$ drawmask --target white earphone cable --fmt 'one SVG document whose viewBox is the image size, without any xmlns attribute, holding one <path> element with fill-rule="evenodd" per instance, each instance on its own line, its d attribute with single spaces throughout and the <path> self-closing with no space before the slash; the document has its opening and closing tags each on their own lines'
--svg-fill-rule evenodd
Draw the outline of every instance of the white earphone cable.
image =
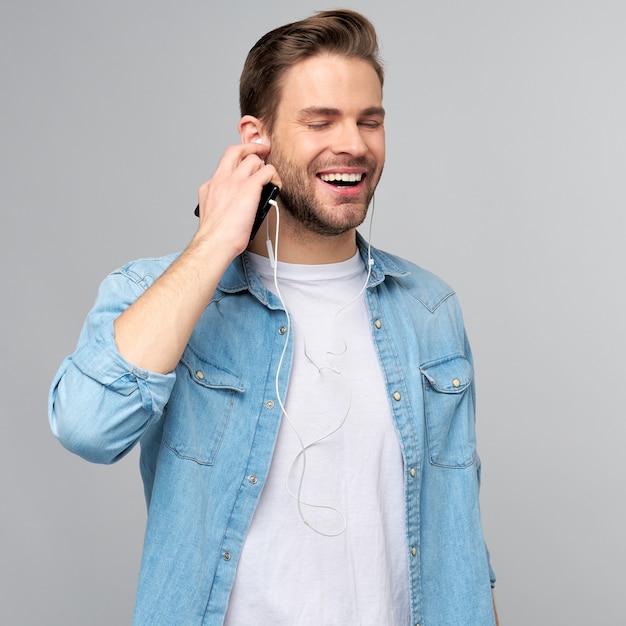
<svg viewBox="0 0 626 626">
<path fill-rule="evenodd" d="M 267 239 L 266 243 L 273 273 L 273 280 L 275 292 L 283 307 L 286 317 L 286 325 L 285 342 L 280 356 L 275 378 L 275 389 L 277 401 L 285 418 L 291 427 L 298 441 L 300 449 L 291 462 L 285 481 L 285 486 L 288 493 L 297 503 L 298 513 L 304 524 L 319 535 L 330 537 L 339 536 L 346 531 L 348 523 L 345 514 L 340 510 L 332 506 L 307 502 L 302 499 L 302 492 L 307 464 L 307 450 L 327 439 L 339 431 L 344 425 L 350 413 L 352 398 L 350 382 L 340 370 L 332 365 L 320 366 L 315 363 L 308 354 L 305 341 L 304 348 L 305 357 L 320 371 L 329 370 L 338 375 L 345 381 L 348 395 L 348 402 L 346 411 L 338 425 L 329 432 L 309 443 L 305 444 L 289 415 L 284 404 L 280 390 L 279 381 L 280 375 L 291 337 L 292 325 L 291 316 L 278 284 L 279 235 L 280 225 L 280 213 L 278 205 L 275 201 L 271 201 L 275 209 L 276 219 L 274 247 L 269 236 L 269 225 L 266 224 Z M 340 530 L 333 532 L 324 532 L 310 523 L 303 511 L 303 507 L 326 510 L 337 513 L 342 521 Z M 374 203 L 372 203 L 372 212 L 370 216 L 367 256 L 367 276 L 361 289 L 356 296 L 338 310 L 335 316 L 335 322 L 340 314 L 360 298 L 369 283 L 374 262 L 371 256 L 371 238 L 374 209 Z M 290 489 L 289 482 L 298 459 L 302 459 L 302 465 L 298 480 L 297 489 L 295 493 Z M 328 355 L 338 356 L 348 349 L 344 338 L 344 350 L 338 353 L 327 352 Z"/>
</svg>

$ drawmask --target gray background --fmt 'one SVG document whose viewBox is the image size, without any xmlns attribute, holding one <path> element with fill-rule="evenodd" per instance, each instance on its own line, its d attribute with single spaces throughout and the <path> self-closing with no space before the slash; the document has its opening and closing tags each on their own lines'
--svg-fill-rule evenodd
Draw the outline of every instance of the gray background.
<svg viewBox="0 0 626 626">
<path fill-rule="evenodd" d="M 476 358 L 485 527 L 499 579 L 498 599 L 505 625 L 623 623 L 625 577 L 624 366 L 624 237 L 626 129 L 626 5 L 621 1 L 367 1 L 343 3 L 366 13 L 377 24 L 387 65 L 388 161 L 377 198 L 373 242 L 430 268 L 458 288 Z M 92 466 L 62 450 L 48 431 L 46 411 L 48 385 L 62 358 L 71 351 L 102 277 L 128 259 L 180 250 L 193 235 L 196 188 L 210 176 L 224 147 L 237 141 L 237 80 L 246 51 L 267 29 L 331 6 L 281 1 L 198 2 L 58 0 L 23 0 L 0 7 L 0 125 L 2 338 L 2 388 L 0 558 L 0 624 L 106 625 L 130 623 L 145 513 L 135 453 L 114 467 Z"/>
</svg>

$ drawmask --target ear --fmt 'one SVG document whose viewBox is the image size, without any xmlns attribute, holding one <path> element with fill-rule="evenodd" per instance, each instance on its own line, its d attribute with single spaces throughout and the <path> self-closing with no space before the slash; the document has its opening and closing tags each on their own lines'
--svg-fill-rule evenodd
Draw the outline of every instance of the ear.
<svg viewBox="0 0 626 626">
<path fill-rule="evenodd" d="M 245 115 L 239 122 L 238 127 L 240 138 L 242 143 L 268 143 L 269 141 L 264 131 L 264 124 L 256 117 L 249 115 Z"/>
</svg>

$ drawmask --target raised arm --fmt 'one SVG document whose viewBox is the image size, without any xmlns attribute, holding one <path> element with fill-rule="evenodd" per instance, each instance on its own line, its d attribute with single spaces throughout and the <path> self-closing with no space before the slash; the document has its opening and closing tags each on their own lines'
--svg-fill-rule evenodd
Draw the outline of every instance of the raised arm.
<svg viewBox="0 0 626 626">
<path fill-rule="evenodd" d="M 259 144 L 246 144 L 228 148 L 213 177 L 199 189 L 200 220 L 197 232 L 187 248 L 172 264 L 171 258 L 132 263 L 111 274 L 102 284 L 96 303 L 85 323 L 75 352 L 63 362 L 52 383 L 49 400 L 49 416 L 52 432 L 68 449 L 93 462 L 110 463 L 124 456 L 161 416 L 175 382 L 174 370 L 193 330 L 227 266 L 247 245 L 262 186 L 271 180 L 279 182 L 273 167 L 263 163 L 268 148 Z"/>
<path fill-rule="evenodd" d="M 273 166 L 264 164 L 263 158 L 268 154 L 268 148 L 262 144 L 248 143 L 227 149 L 214 176 L 199 189 L 199 227 L 191 243 L 165 273 L 115 321 L 115 341 L 121 355 L 128 361 L 143 369 L 164 374 L 173 371 L 202 312 L 207 305 L 222 275 L 232 260 L 246 248 L 262 186 L 272 180 L 279 182 Z"/>
</svg>

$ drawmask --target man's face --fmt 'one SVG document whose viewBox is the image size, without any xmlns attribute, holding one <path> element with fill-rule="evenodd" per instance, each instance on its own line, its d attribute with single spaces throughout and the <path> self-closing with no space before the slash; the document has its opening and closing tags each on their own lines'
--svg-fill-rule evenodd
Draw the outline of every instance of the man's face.
<svg viewBox="0 0 626 626">
<path fill-rule="evenodd" d="M 338 235 L 355 228 L 362 223 L 383 169 L 385 154 L 384 115 L 381 84 L 375 71 L 367 61 L 333 55 L 319 55 L 298 63 L 285 72 L 272 135 L 270 159 L 282 180 L 281 203 L 298 222 L 308 230 L 321 235 Z"/>
</svg>

